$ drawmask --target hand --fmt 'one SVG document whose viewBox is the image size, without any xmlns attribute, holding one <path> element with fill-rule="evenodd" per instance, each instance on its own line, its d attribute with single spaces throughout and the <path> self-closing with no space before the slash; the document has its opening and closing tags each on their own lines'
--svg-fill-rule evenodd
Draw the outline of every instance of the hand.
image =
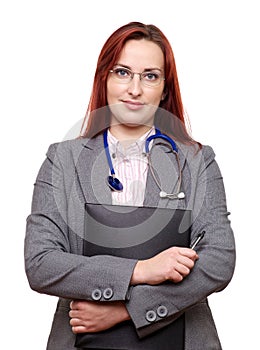
<svg viewBox="0 0 260 350">
<path fill-rule="evenodd" d="M 128 312 L 123 302 L 98 302 L 77 300 L 70 303 L 70 309 L 69 316 L 71 317 L 70 324 L 72 327 L 72 332 L 76 334 L 78 333 L 93 332 L 99 332 L 110 328 L 117 324 L 126 320 L 130 319 Z"/>
<path fill-rule="evenodd" d="M 181 282 L 191 271 L 198 257 L 197 253 L 193 250 L 189 248 L 172 247 L 166 250 L 165 250 L 151 258 L 143 261 L 138 261 L 136 265 L 132 276 L 131 283 L 132 285 L 146 283 L 146 284 L 155 285 L 165 282 L 167 279 L 175 283 Z"/>
</svg>

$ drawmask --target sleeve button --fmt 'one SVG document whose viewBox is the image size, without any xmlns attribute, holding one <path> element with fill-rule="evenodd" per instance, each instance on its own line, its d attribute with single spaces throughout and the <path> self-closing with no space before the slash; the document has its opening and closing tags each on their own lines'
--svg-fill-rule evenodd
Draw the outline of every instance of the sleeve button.
<svg viewBox="0 0 260 350">
<path fill-rule="evenodd" d="M 163 305 L 162 305 L 158 307 L 157 310 L 157 315 L 162 318 L 166 317 L 168 313 L 168 309 Z"/>
<path fill-rule="evenodd" d="M 97 289 L 93 290 L 93 291 L 91 295 L 92 299 L 96 301 L 100 300 L 102 296 L 102 294 L 101 290 Z"/>
<path fill-rule="evenodd" d="M 108 300 L 112 298 L 113 294 L 113 290 L 111 288 L 107 288 L 103 291 L 103 295 L 104 299 Z"/>
<path fill-rule="evenodd" d="M 147 321 L 150 322 L 154 322 L 156 319 L 156 314 L 153 310 L 149 310 L 148 312 L 147 310 L 146 317 L 145 315 Z"/>
</svg>

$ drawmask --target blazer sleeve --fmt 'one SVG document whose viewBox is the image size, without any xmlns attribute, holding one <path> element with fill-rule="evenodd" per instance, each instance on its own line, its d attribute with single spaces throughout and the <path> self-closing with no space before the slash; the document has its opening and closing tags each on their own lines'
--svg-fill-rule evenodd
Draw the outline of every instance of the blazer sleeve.
<svg viewBox="0 0 260 350">
<path fill-rule="evenodd" d="M 77 232 L 72 232 L 68 227 L 66 215 L 67 211 L 67 198 L 69 189 L 64 187 L 64 172 L 63 165 L 56 151 L 58 144 L 54 144 L 49 147 L 46 158 L 39 171 L 34 188 L 31 213 L 27 219 L 25 241 L 24 245 L 25 269 L 29 283 L 32 289 L 38 292 L 70 299 L 80 299 L 93 300 L 93 292 L 98 291 L 101 300 L 107 300 L 109 294 L 109 300 L 126 300 L 130 281 L 136 260 L 126 259 L 109 256 L 98 256 L 88 257 L 73 253 L 71 247 L 71 241 L 78 242 Z M 109 292 L 105 296 L 104 291 Z"/>
<path fill-rule="evenodd" d="M 192 227 L 192 239 L 201 231 L 205 230 L 205 236 L 196 249 L 198 253 L 199 258 L 190 274 L 181 282 L 176 284 L 172 283 L 167 283 L 155 286 L 145 285 L 137 285 L 132 287 L 130 300 L 126 302 L 127 309 L 135 325 L 138 335 L 141 337 L 148 335 L 170 323 L 186 310 L 207 297 L 212 293 L 224 289 L 228 284 L 233 276 L 235 265 L 235 243 L 233 233 L 228 216 L 224 186 L 221 173 L 215 159 L 215 155 L 211 147 L 205 145 L 202 150 L 202 157 L 199 166 L 194 166 L 197 170 L 197 176 L 196 187 L 194 191 L 194 202 L 193 206 L 194 220 Z M 168 310 L 158 318 L 158 311 L 163 305 L 163 310 Z M 150 311 L 155 316 L 151 318 L 147 317 Z"/>
</svg>

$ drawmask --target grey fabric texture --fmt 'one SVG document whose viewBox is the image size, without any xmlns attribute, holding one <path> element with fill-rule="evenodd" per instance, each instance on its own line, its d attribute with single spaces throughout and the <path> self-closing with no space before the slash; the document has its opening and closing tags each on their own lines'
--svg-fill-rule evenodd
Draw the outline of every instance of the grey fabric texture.
<svg viewBox="0 0 260 350">
<path fill-rule="evenodd" d="M 191 273 L 180 283 L 154 286 L 146 285 L 139 285 L 129 288 L 129 283 L 137 260 L 108 256 L 99 256 L 87 257 L 82 255 L 84 231 L 84 202 L 111 204 L 111 191 L 105 182 L 109 172 L 101 135 L 93 139 L 76 139 L 50 145 L 47 156 L 40 169 L 35 184 L 31 213 L 27 219 L 25 243 L 25 268 L 31 288 L 38 292 L 60 297 L 58 303 L 47 346 L 47 350 L 74 350 L 75 337 L 69 324 L 69 302 L 74 299 L 92 300 L 91 295 L 96 288 L 102 290 L 113 288 L 112 301 L 123 300 L 134 323 L 139 337 L 144 337 L 167 325 L 184 312 L 186 313 L 185 342 L 185 350 L 203 350 L 206 346 L 207 350 L 220 350 L 221 346 L 207 299 L 210 294 L 223 290 L 228 284 L 233 276 L 235 265 L 235 241 L 227 211 L 225 191 L 222 176 L 215 158 L 214 152 L 210 146 L 203 146 L 200 151 L 196 147 L 178 144 L 180 162 L 182 173 L 182 189 L 185 193 L 185 199 L 173 200 L 160 198 L 159 190 L 149 170 L 145 195 L 144 206 L 186 209 L 192 210 L 193 216 L 191 239 L 203 230 L 207 233 L 197 248 L 199 259 Z M 175 192 L 178 181 L 178 169 L 175 156 L 161 142 L 152 149 L 152 164 L 165 192 Z M 156 310 L 161 305 L 167 306 L 168 314 L 166 318 L 150 323 L 145 316 L 147 310 Z"/>
</svg>

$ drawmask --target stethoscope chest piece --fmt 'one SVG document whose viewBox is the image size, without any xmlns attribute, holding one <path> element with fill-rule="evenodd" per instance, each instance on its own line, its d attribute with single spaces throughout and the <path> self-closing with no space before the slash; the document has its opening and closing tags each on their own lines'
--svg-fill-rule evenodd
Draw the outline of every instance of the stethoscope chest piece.
<svg viewBox="0 0 260 350">
<path fill-rule="evenodd" d="M 107 177 L 107 183 L 108 185 L 113 191 L 120 192 L 123 190 L 123 186 L 121 182 L 120 183 L 119 179 L 115 178 L 115 177 L 111 175 Z"/>
</svg>

